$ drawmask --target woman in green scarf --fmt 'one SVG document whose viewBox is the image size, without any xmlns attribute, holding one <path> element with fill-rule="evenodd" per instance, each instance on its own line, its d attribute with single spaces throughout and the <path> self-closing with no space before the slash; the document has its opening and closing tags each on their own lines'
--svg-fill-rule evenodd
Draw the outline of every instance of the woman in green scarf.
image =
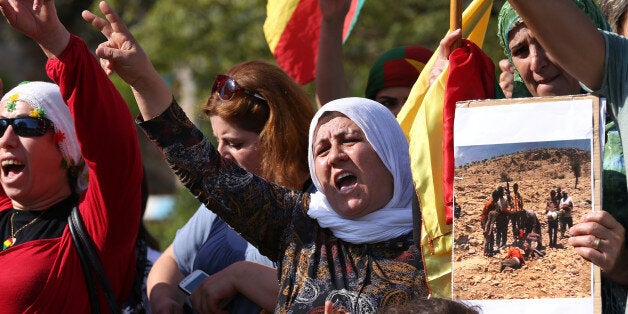
<svg viewBox="0 0 628 314">
<path fill-rule="evenodd" d="M 571 95 L 585 93 L 577 80 L 561 68 L 550 53 L 546 52 L 508 1 L 501 8 L 498 20 L 498 38 L 513 69 L 512 98 L 537 96 Z M 624 158 L 621 141 L 615 122 L 609 117 L 606 121 L 611 121 L 606 126 L 606 138 L 603 161 L 603 208 L 625 227 L 628 220 L 628 191 L 626 191 L 626 178 Z M 608 279 L 603 276 L 602 287 L 603 313 L 624 313 L 626 305 L 626 287 Z M 573 0 L 599 30 L 611 31 L 611 27 L 595 3 L 590 0 Z"/>
<path fill-rule="evenodd" d="M 553 57 L 545 51 L 511 5 L 507 1 L 501 8 L 498 19 L 498 36 L 500 44 L 514 70 L 512 98 L 544 96 L 571 95 L 583 93 L 578 81 L 560 67 Z M 598 28 L 604 30 L 610 30 L 610 26 L 595 3 L 590 0 L 573 0 Z"/>
</svg>

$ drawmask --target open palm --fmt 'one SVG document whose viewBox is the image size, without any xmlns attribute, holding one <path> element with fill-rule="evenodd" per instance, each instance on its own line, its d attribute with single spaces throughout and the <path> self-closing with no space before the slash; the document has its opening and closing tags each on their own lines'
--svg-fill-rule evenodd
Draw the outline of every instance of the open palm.
<svg viewBox="0 0 628 314">
<path fill-rule="evenodd" d="M 8 23 L 13 27 L 38 42 L 44 41 L 51 30 L 59 24 L 54 4 L 52 0 L 44 0 L 42 6 L 34 10 L 34 2 L 31 0 L 0 0 L 0 8 Z"/>
</svg>

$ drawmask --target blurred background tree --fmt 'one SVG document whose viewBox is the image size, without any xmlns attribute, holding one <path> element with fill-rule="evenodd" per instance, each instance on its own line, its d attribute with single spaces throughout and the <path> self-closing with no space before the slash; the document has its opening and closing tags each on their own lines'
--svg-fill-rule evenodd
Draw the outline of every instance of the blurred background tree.
<svg viewBox="0 0 628 314">
<path fill-rule="evenodd" d="M 201 117 L 199 109 L 209 94 L 214 76 L 245 60 L 258 59 L 275 63 L 264 37 L 262 26 L 266 17 L 266 0 L 181 0 L 175 1 L 153 0 L 109 0 L 110 4 L 128 25 L 153 61 L 157 69 L 171 86 L 176 98 L 196 124 L 210 137 L 212 133 L 206 118 Z M 418 0 L 374 1 L 366 1 L 351 35 L 344 46 L 345 68 L 351 95 L 362 96 L 370 67 L 377 57 L 386 50 L 402 45 L 417 44 L 434 50 L 448 29 L 449 17 L 449 1 Z M 176 231 L 193 213 L 200 204 L 175 181 L 160 155 L 139 131 L 143 158 L 151 194 L 175 194 L 175 209 L 167 219 L 159 221 L 148 221 L 147 226 L 156 236 L 163 247 L 170 243 Z M 0 76 L 5 82 L 5 91 L 24 80 L 47 80 L 43 67 L 46 58 L 31 40 L 16 32 L 5 24 L 0 24 L 0 57 L 4 61 L 0 65 Z M 55 0 L 59 14 L 63 23 L 74 33 L 85 39 L 94 50 L 104 37 L 82 20 L 80 12 L 86 8 L 98 13 L 98 1 L 84 0 Z M 504 56 L 495 36 L 497 15 L 504 0 L 495 0 L 483 50 L 496 62 Z M 138 112 L 129 87 L 114 75 L 112 79 L 130 105 L 133 114 Z M 314 104 L 314 83 L 303 86 Z M 462 6 L 468 5 L 468 0 Z"/>
</svg>

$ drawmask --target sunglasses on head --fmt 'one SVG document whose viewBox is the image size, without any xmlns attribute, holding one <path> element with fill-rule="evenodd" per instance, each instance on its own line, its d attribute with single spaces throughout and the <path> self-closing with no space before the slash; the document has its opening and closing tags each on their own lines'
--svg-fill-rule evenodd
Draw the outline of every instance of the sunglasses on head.
<svg viewBox="0 0 628 314">
<path fill-rule="evenodd" d="M 53 124 L 49 119 L 40 117 L 38 118 L 26 116 L 27 117 L 8 118 L 4 118 L 0 119 L 0 136 L 3 136 L 9 125 L 13 127 L 13 132 L 17 135 L 23 137 L 36 137 L 44 135 L 48 129 L 52 128 Z"/>
<path fill-rule="evenodd" d="M 266 100 L 263 96 L 256 92 L 242 87 L 231 77 L 226 75 L 217 75 L 213 84 L 212 89 L 212 95 L 214 92 L 218 92 L 218 95 L 221 100 L 231 100 L 235 94 L 240 93 L 253 97 L 259 101 L 264 102 L 262 103 L 267 104 Z"/>
</svg>

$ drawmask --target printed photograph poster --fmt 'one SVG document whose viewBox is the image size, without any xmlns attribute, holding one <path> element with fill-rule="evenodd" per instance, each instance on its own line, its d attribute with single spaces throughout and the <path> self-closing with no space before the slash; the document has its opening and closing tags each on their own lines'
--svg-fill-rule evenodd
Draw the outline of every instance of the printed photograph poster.
<svg viewBox="0 0 628 314">
<path fill-rule="evenodd" d="M 480 305 L 484 313 L 598 313 L 600 308 L 599 283 L 599 269 L 580 257 L 568 243 L 570 225 L 578 222 L 581 216 L 601 206 L 600 165 L 601 148 L 599 138 L 604 126 L 599 98 L 589 95 L 466 102 L 458 103 L 454 125 L 454 155 L 455 161 L 454 196 L 459 209 L 454 219 L 452 266 L 452 298 Z"/>
</svg>

